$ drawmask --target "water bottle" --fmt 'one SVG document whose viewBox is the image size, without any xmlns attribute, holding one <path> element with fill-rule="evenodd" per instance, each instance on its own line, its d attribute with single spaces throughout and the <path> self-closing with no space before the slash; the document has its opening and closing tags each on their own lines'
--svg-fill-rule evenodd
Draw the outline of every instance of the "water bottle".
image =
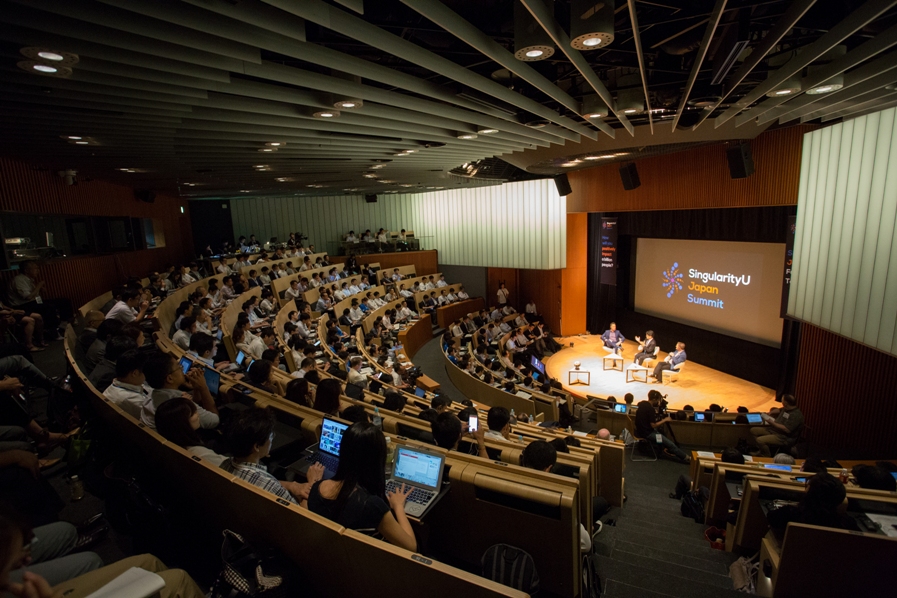
<svg viewBox="0 0 897 598">
<path fill-rule="evenodd" d="M 382 430 L 382 419 L 379 412 L 379 408 L 375 406 L 373 420 L 373 424 L 378 428 Z"/>
<path fill-rule="evenodd" d="M 387 450 L 386 459 L 386 465 L 388 470 L 392 468 L 395 460 L 396 450 L 396 444 L 392 443 L 390 437 L 385 437 Z"/>
<path fill-rule="evenodd" d="M 517 419 L 515 413 L 515 411 L 512 407 L 510 414 L 510 422 L 512 425 L 517 423 Z"/>
<path fill-rule="evenodd" d="M 71 486 L 71 501 L 78 501 L 84 498 L 84 490 L 83 483 L 77 475 L 73 475 L 70 480 Z"/>
</svg>

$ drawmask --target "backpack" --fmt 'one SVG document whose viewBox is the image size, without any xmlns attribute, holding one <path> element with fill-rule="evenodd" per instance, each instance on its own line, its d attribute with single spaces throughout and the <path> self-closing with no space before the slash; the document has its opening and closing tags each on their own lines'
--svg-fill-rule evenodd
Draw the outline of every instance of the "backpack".
<svg viewBox="0 0 897 598">
<path fill-rule="evenodd" d="M 539 578 L 532 556 L 523 550 L 506 544 L 496 544 L 487 549 L 481 560 L 482 568 L 482 576 L 496 582 L 533 595 L 539 591 Z"/>
<path fill-rule="evenodd" d="M 703 487 L 697 490 L 685 493 L 681 500 L 680 511 L 682 515 L 693 519 L 697 523 L 704 523 L 705 519 L 705 502 L 710 497 L 705 495 L 709 494 L 707 489 Z"/>
</svg>

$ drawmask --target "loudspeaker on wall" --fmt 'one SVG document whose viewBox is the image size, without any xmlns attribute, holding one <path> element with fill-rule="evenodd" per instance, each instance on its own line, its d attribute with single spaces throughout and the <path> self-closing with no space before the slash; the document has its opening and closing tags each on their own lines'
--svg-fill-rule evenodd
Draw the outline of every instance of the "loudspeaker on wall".
<svg viewBox="0 0 897 598">
<path fill-rule="evenodd" d="M 729 170 L 731 179 L 745 178 L 754 173 L 754 165 L 750 145 L 746 143 L 728 147 L 726 151 Z"/>
<path fill-rule="evenodd" d="M 567 174 L 561 174 L 554 177 L 554 181 L 557 188 L 558 194 L 561 196 L 566 196 L 573 192 L 572 191 Z"/>
<path fill-rule="evenodd" d="M 365 197 L 365 201 L 368 203 L 377 203 L 378 199 L 377 195 L 375 194 L 366 194 Z"/>
<path fill-rule="evenodd" d="M 619 170 L 622 183 L 625 190 L 633 190 L 640 186 L 640 181 L 636 165 L 635 163 L 629 163 L 621 166 Z"/>
</svg>

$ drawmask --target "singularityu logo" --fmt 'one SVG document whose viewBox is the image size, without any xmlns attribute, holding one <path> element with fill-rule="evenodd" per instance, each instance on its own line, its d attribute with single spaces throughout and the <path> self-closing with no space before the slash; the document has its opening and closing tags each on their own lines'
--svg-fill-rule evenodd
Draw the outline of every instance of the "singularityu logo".
<svg viewBox="0 0 897 598">
<path fill-rule="evenodd" d="M 682 290 L 683 287 L 680 281 L 682 280 L 683 274 L 679 272 L 679 267 L 678 262 L 675 262 L 671 268 L 663 272 L 663 281 L 662 285 L 667 292 L 667 297 L 670 298 L 678 291 Z"/>
</svg>

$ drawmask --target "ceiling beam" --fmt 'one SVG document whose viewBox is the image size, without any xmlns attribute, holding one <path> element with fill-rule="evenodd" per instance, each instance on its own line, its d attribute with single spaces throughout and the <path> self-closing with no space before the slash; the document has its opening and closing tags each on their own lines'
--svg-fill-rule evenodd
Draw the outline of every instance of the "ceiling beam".
<svg viewBox="0 0 897 598">
<path fill-rule="evenodd" d="M 559 25 L 553 15 L 548 9 L 542 0 L 520 0 L 527 9 L 548 34 L 561 51 L 565 54 L 591 87 L 607 105 L 612 113 L 617 117 L 619 121 L 630 134 L 634 136 L 634 127 L 623 113 L 616 110 L 616 105 L 610 92 L 594 71 L 582 54 L 571 46 L 569 36 Z"/>
<path fill-rule="evenodd" d="M 681 95 L 679 107 L 672 121 L 672 130 L 675 132 L 679 120 L 687 105 L 688 98 L 699 73 L 700 68 L 709 49 L 710 43 L 717 28 L 724 9 L 728 0 L 717 0 L 711 13 L 706 30 L 696 54 L 690 75 Z"/>
<path fill-rule="evenodd" d="M 636 0 L 628 0 L 628 5 L 631 22 L 632 23 L 633 39 L 636 49 L 638 60 L 640 73 L 645 99 L 645 103 L 649 120 L 649 128 L 652 135 L 654 131 L 653 124 L 653 117 L 647 81 L 647 72 L 645 66 L 645 62 L 640 35 L 636 10 Z"/>
<path fill-rule="evenodd" d="M 514 55 L 505 48 L 437 0 L 401 0 L 401 2 L 444 29 L 544 93 L 576 114 L 583 115 L 580 103 L 525 62 L 516 59 Z M 605 123 L 588 121 L 613 138 L 613 129 Z"/>
<path fill-rule="evenodd" d="M 453 62 L 348 13 L 326 4 L 321 0 L 305 0 L 297 3 L 290 0 L 262 0 L 268 4 L 369 45 L 442 75 L 550 121 L 569 130 L 592 139 L 597 139 L 597 133 L 592 129 L 560 115 L 553 110 Z"/>
<path fill-rule="evenodd" d="M 878 101 L 883 101 L 883 103 L 874 105 L 873 107 L 855 107 L 851 109 L 846 109 L 833 115 L 832 118 L 840 118 L 845 119 L 852 118 L 856 118 L 863 115 L 888 109 L 897 106 L 897 94 L 890 94 L 889 96 L 880 98 Z"/>
<path fill-rule="evenodd" d="M 813 111 L 802 115 L 801 122 L 806 122 L 820 118 L 823 118 L 829 114 L 840 111 L 859 102 L 865 102 L 894 92 L 884 88 L 895 81 L 894 75 L 890 77 L 886 75 L 871 79 L 863 84 L 852 88 L 848 93 L 829 98 L 825 103 L 818 104 Z"/>
<path fill-rule="evenodd" d="M 750 109 L 753 115 L 760 118 L 760 123 L 769 122 L 789 112 L 788 107 L 794 104 L 795 99 L 824 97 L 824 94 L 815 95 L 807 94 L 806 90 L 819 86 L 835 76 L 845 72 L 881 53 L 897 45 L 897 23 L 859 46 L 853 50 L 834 60 L 801 80 L 801 88 L 804 92 L 799 97 L 792 96 L 769 98 Z M 787 104 L 775 115 L 762 115 L 783 104 Z"/>
<path fill-rule="evenodd" d="M 858 102 L 842 108 L 842 109 L 822 115 L 821 121 L 826 122 L 852 114 L 868 111 L 876 111 L 880 109 L 880 105 L 894 100 L 897 94 L 894 90 L 888 90 L 882 89 L 862 96 Z"/>
<path fill-rule="evenodd" d="M 716 129 L 741 112 L 748 106 L 756 101 L 843 41 L 851 35 L 897 5 L 897 0 L 868 0 L 864 4 L 834 26 L 809 46 L 802 48 L 801 52 L 784 65 L 769 75 L 765 82 L 761 83 L 751 90 L 737 105 L 730 108 L 714 120 Z"/>
<path fill-rule="evenodd" d="M 751 52 L 725 85 L 723 94 L 718 102 L 704 110 L 700 118 L 692 128 L 693 131 L 709 117 L 742 82 L 753 70 L 795 25 L 814 4 L 817 0 L 793 0 L 786 11 Z"/>
</svg>

